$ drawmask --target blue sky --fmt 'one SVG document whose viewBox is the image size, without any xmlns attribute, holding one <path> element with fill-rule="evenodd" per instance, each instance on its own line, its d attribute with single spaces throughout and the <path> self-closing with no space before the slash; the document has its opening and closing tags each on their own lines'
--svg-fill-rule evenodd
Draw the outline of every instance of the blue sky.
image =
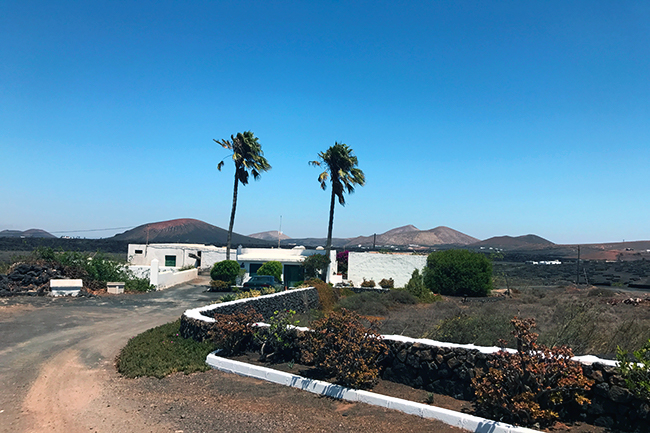
<svg viewBox="0 0 650 433">
<path fill-rule="evenodd" d="M 125 230 L 71 232 L 81 230 L 127 227 L 174 218 L 196 218 L 227 229 L 232 197 L 232 163 L 218 173 L 215 166 L 228 153 L 213 141 L 250 129 L 259 139 L 272 170 L 240 190 L 235 231 L 244 234 L 279 229 L 293 237 L 326 236 L 330 192 L 319 190 L 318 169 L 306 164 L 337 140 L 353 147 L 368 181 L 335 212 L 334 237 L 369 235 L 411 223 L 422 230 L 444 225 L 478 238 L 534 233 L 557 243 L 582 243 L 650 239 L 650 171 L 650 1 L 428 1 L 306 1 L 134 2 L 78 1 L 41 2 L 4 0 L 0 8 L 0 229 L 41 228 L 59 234 L 106 237 Z"/>
</svg>

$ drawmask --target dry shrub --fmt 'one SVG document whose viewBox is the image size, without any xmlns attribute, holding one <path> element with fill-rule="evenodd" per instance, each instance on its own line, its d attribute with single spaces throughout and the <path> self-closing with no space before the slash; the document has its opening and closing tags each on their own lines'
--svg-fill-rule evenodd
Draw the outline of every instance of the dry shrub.
<svg viewBox="0 0 650 433">
<path fill-rule="evenodd" d="M 262 321 L 262 316 L 253 309 L 249 308 L 244 312 L 239 312 L 231 314 L 215 314 L 214 317 L 216 321 L 209 332 L 209 336 L 212 340 L 227 356 L 241 353 L 247 350 L 251 346 L 256 329 L 252 326 L 256 323 Z"/>
<path fill-rule="evenodd" d="M 361 287 L 368 288 L 374 288 L 376 284 L 374 280 L 365 280 L 365 278 L 364 277 L 362 284 L 361 282 Z"/>
<path fill-rule="evenodd" d="M 394 288 L 394 280 L 391 278 L 387 279 L 384 278 L 379 282 L 379 286 L 385 289 L 390 288 Z"/>
<path fill-rule="evenodd" d="M 472 378 L 472 385 L 475 391 L 477 400 L 477 411 L 488 418 L 525 425 L 548 425 L 561 417 L 571 413 L 576 407 L 591 402 L 584 396 L 594 382 L 584 377 L 581 364 L 570 359 L 573 355 L 571 349 L 565 346 L 549 348 L 543 345 L 537 344 L 537 335 L 529 330 L 536 325 L 533 319 L 520 320 L 515 317 L 511 322 L 514 328 L 513 334 L 517 343 L 517 353 L 502 351 L 489 363 L 489 370 L 486 374 Z"/>
<path fill-rule="evenodd" d="M 356 388 L 370 388 L 375 384 L 379 371 L 378 361 L 388 353 L 388 348 L 375 330 L 376 322 L 370 320 L 370 327 L 365 327 L 361 322 L 361 318 L 355 313 L 343 309 L 339 312 L 332 312 L 327 317 L 312 323 L 312 332 L 307 333 L 303 355 L 303 360 L 308 363 L 313 363 L 327 374 L 335 377 L 337 383 Z"/>
<path fill-rule="evenodd" d="M 337 303 L 339 299 L 338 291 L 328 284 L 319 279 L 313 279 L 305 281 L 305 285 L 316 288 L 318 293 L 320 305 L 323 312 L 327 312 L 331 311 Z"/>
</svg>

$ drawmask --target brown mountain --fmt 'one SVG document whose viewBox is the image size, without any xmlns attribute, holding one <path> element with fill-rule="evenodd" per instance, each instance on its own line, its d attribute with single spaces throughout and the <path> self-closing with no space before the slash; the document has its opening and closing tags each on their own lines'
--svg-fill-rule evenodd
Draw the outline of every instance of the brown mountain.
<svg viewBox="0 0 650 433">
<path fill-rule="evenodd" d="M 376 239 L 376 246 L 406 246 L 413 245 L 424 246 L 447 245 L 466 245 L 474 243 L 478 241 L 477 239 L 447 227 L 441 226 L 428 230 L 421 231 L 411 224 L 406 226 L 399 227 L 378 235 Z M 373 236 L 361 236 L 349 240 L 348 246 L 373 246 Z"/>
<path fill-rule="evenodd" d="M 276 241 L 277 243 L 278 237 L 278 231 L 276 230 L 274 231 L 269 231 L 251 234 L 248 237 L 265 240 L 272 241 Z M 291 238 L 283 233 L 280 233 L 280 239 L 283 240 L 289 239 Z"/>
<path fill-rule="evenodd" d="M 0 231 L 0 237 L 12 237 L 35 238 L 57 238 L 53 235 L 44 230 L 38 229 L 30 229 L 25 231 L 13 230 L 6 230 Z"/>
<path fill-rule="evenodd" d="M 145 224 L 120 234 L 115 235 L 111 240 L 128 241 L 132 243 L 190 243 L 211 244 L 219 246 L 226 245 L 228 231 L 219 227 L 194 219 L 176 219 L 167 221 Z M 235 248 L 239 245 L 254 247 L 270 246 L 270 243 L 261 239 L 257 239 L 234 233 L 232 235 L 232 247 Z"/>
<path fill-rule="evenodd" d="M 514 237 L 508 236 L 503 236 L 493 237 L 470 245 L 473 247 L 487 247 L 500 248 L 505 250 L 522 249 L 537 249 L 550 247 L 555 245 L 554 243 L 533 234 Z"/>
</svg>

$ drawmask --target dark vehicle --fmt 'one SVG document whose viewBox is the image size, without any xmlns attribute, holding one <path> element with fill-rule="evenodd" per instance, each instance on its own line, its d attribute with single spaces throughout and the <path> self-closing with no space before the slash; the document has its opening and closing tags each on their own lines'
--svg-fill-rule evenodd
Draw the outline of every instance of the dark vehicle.
<svg viewBox="0 0 650 433">
<path fill-rule="evenodd" d="M 276 280 L 274 276 L 263 276 L 260 275 L 252 277 L 247 281 L 243 284 L 243 288 L 247 290 L 273 287 L 274 288 L 282 288 L 282 285 Z"/>
</svg>

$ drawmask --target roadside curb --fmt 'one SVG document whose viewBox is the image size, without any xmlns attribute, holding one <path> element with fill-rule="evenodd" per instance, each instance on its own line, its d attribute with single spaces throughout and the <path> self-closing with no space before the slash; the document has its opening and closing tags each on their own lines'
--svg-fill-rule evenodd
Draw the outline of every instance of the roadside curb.
<svg viewBox="0 0 650 433">
<path fill-rule="evenodd" d="M 215 369 L 226 372 L 254 378 L 307 391 L 316 394 L 344 400 L 363 403 L 400 411 L 407 414 L 415 415 L 425 418 L 435 419 L 450 425 L 478 433 L 540 433 L 539 431 L 503 423 L 438 407 L 361 390 L 352 389 L 322 381 L 310 379 L 297 375 L 229 359 L 220 357 L 214 352 L 207 356 L 206 363 Z"/>
</svg>

